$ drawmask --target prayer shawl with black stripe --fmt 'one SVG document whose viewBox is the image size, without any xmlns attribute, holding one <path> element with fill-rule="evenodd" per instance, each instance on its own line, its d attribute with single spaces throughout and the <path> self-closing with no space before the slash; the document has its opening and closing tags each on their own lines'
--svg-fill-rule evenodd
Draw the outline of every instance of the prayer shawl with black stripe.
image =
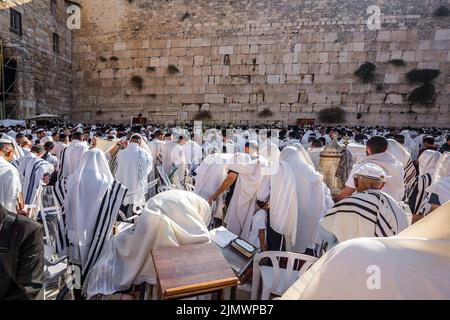
<svg viewBox="0 0 450 320">
<path fill-rule="evenodd" d="M 430 173 L 423 175 L 417 177 L 411 187 L 410 191 L 406 200 L 410 208 L 412 213 L 414 214 L 418 213 L 420 205 L 422 204 L 427 195 L 426 190 L 432 183 L 432 176 Z"/>
<path fill-rule="evenodd" d="M 49 175 L 54 172 L 54 166 L 50 163 L 42 159 L 37 157 L 34 153 L 31 153 L 26 156 L 15 161 L 12 163 L 16 168 L 20 174 L 22 186 L 22 193 L 25 205 L 31 205 L 35 203 L 36 198 L 36 194 L 41 182 L 46 174 Z"/>
<path fill-rule="evenodd" d="M 59 179 L 67 177 L 76 171 L 80 164 L 83 154 L 89 150 L 89 148 L 87 144 L 78 140 L 73 140 L 68 146 L 62 149 L 59 157 L 60 159 L 58 171 Z"/>
<path fill-rule="evenodd" d="M 411 219 L 411 215 L 406 212 L 402 206 L 386 193 L 379 190 L 368 190 L 363 192 L 355 193 L 351 196 L 337 203 L 324 217 L 320 222 L 323 227 L 329 232 L 335 235 L 339 242 L 361 237 L 386 237 L 395 235 L 409 226 Z"/>
<path fill-rule="evenodd" d="M 62 208 L 66 222 L 65 226 L 68 242 L 68 252 L 71 262 L 81 265 L 83 276 L 96 261 L 102 250 L 106 241 L 111 237 L 112 228 L 127 191 L 125 187 L 113 179 L 104 153 L 98 149 L 92 149 L 84 154 L 80 166 L 76 172 L 67 178 L 64 182 L 60 181 L 55 187 L 56 197 Z"/>
</svg>

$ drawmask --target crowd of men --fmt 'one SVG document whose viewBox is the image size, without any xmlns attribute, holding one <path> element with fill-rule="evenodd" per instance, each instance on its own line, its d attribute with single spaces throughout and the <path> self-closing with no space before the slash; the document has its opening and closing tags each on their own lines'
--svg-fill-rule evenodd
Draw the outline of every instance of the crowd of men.
<svg viewBox="0 0 450 320">
<path fill-rule="evenodd" d="M 2 250 L 0 269 L 0 299 L 37 299 L 42 294 L 44 247 L 41 209 L 44 188 L 51 188 L 62 213 L 57 236 L 57 251 L 68 255 L 71 263 L 81 268 L 82 296 L 91 299 L 114 297 L 133 300 L 136 296 L 134 284 L 157 282 L 150 251 L 155 247 L 174 246 L 212 241 L 208 231 L 213 226 L 224 226 L 231 232 L 263 251 L 289 251 L 322 258 L 286 292 L 284 298 L 450 298 L 450 168 L 450 135 L 448 130 L 435 128 L 335 127 L 285 127 L 247 126 L 202 127 L 197 124 L 181 126 L 134 126 L 107 124 L 86 125 L 80 124 L 48 123 L 30 127 L 0 127 L 0 246 Z M 322 151 L 334 145 L 344 149 L 337 175 L 345 187 L 337 194 L 332 194 L 319 170 Z M 364 262 L 372 258 L 382 265 L 386 285 L 380 292 L 361 288 L 367 274 Z M 395 269 L 403 255 L 409 262 L 407 275 Z M 407 285 L 406 277 L 411 274 L 416 285 Z M 338 273 L 346 269 L 347 280 Z M 412 239 L 417 233 L 422 241 Z M 150 184 L 158 178 L 158 184 Z"/>
</svg>

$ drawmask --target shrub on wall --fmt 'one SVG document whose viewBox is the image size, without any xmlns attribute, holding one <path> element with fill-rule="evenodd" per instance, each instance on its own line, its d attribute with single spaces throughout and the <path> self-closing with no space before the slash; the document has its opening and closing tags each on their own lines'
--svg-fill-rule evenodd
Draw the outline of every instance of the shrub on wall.
<svg viewBox="0 0 450 320">
<path fill-rule="evenodd" d="M 440 75 L 440 71 L 435 69 L 414 69 L 412 70 L 406 74 L 406 76 L 410 83 L 429 83 L 435 79 Z"/>
<path fill-rule="evenodd" d="M 260 118 L 268 118 L 273 116 L 274 114 L 269 108 L 265 108 L 265 109 L 258 113 L 257 116 Z"/>
<path fill-rule="evenodd" d="M 332 108 L 327 108 L 320 111 L 318 115 L 318 119 L 321 123 L 332 124 L 337 123 L 341 123 L 345 122 L 345 118 L 346 112 L 345 110 L 339 107 L 330 107 Z"/>
<path fill-rule="evenodd" d="M 141 77 L 137 75 L 136 75 L 131 78 L 131 82 L 132 82 L 134 86 L 140 90 L 143 88 L 144 79 Z"/>
<path fill-rule="evenodd" d="M 409 102 L 413 102 L 420 103 L 424 104 L 432 102 L 436 94 L 434 85 L 429 83 L 426 83 L 421 86 L 413 90 L 409 96 L 408 99 Z"/>
<path fill-rule="evenodd" d="M 211 112 L 209 111 L 200 111 L 194 116 L 194 120 L 198 120 L 196 121 L 203 120 L 211 120 L 213 118 Z"/>
<path fill-rule="evenodd" d="M 174 75 L 174 74 L 178 74 L 180 72 L 178 68 L 179 67 L 175 67 L 177 66 L 170 64 L 172 65 L 169 65 L 167 69 L 168 73 Z"/>
<path fill-rule="evenodd" d="M 375 72 L 376 67 L 373 63 L 369 62 L 365 62 L 355 71 L 355 75 L 364 83 L 368 83 L 374 80 L 375 79 L 375 75 L 374 70 Z"/>
<path fill-rule="evenodd" d="M 444 5 L 443 5 L 439 7 L 433 12 L 433 16 L 438 17 L 449 17 L 450 15 L 450 9 L 449 9 Z"/>
<path fill-rule="evenodd" d="M 389 61 L 389 63 L 395 66 L 399 67 L 406 66 L 406 62 L 402 59 L 393 59 Z"/>
</svg>

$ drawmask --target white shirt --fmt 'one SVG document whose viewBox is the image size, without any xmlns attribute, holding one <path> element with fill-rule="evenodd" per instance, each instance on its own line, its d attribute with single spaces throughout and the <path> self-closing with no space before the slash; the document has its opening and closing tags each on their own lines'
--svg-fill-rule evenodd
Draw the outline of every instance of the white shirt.
<svg viewBox="0 0 450 320">
<path fill-rule="evenodd" d="M 22 187 L 21 185 L 19 173 L 16 168 L 2 157 L 0 157 L 0 205 L 10 212 L 16 212 L 16 208 L 18 197 Z"/>
<path fill-rule="evenodd" d="M 267 227 L 267 213 L 265 210 L 261 209 L 256 212 L 253 217 L 252 221 L 252 225 L 250 230 L 249 241 L 251 244 L 260 249 L 259 232 L 260 230 L 264 230 L 264 233 Z"/>
</svg>

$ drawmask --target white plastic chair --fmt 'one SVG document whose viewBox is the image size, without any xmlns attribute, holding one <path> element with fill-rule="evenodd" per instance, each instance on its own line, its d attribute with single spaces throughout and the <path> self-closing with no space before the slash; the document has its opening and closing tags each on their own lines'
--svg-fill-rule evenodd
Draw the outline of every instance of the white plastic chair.
<svg viewBox="0 0 450 320">
<path fill-rule="evenodd" d="M 285 291 L 305 272 L 319 259 L 307 255 L 289 252 L 273 251 L 267 251 L 256 255 L 253 262 L 253 274 L 251 300 L 257 300 L 259 289 L 260 280 L 262 279 L 262 289 L 261 300 L 269 300 L 271 294 L 278 296 L 282 296 Z M 286 269 L 279 268 L 279 258 L 287 258 Z M 273 266 L 260 265 L 261 260 L 265 258 L 269 258 Z M 300 269 L 301 270 L 294 270 L 295 262 L 298 261 L 304 261 L 304 263 Z"/>
<path fill-rule="evenodd" d="M 56 239 L 58 235 L 56 233 L 56 225 L 51 226 L 50 221 L 52 220 L 57 223 L 56 219 L 58 215 L 61 215 L 61 211 L 57 203 L 52 187 L 44 187 L 39 195 L 40 199 L 39 203 L 41 216 L 44 229 L 44 263 L 45 261 L 44 269 L 43 292 L 43 298 L 45 301 L 47 294 L 47 288 L 57 280 L 58 286 L 58 291 L 62 286 L 62 280 L 67 270 L 68 264 L 67 259 L 67 255 L 59 253 L 57 249 Z M 44 201 L 44 196 L 48 198 Z"/>
</svg>

